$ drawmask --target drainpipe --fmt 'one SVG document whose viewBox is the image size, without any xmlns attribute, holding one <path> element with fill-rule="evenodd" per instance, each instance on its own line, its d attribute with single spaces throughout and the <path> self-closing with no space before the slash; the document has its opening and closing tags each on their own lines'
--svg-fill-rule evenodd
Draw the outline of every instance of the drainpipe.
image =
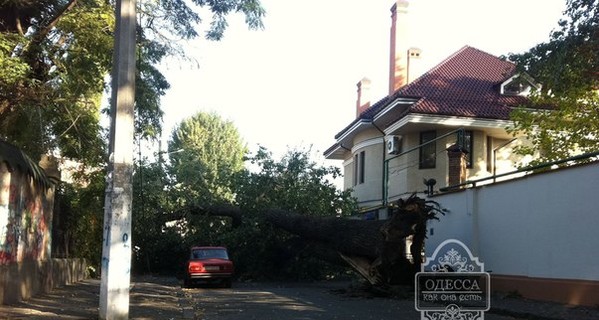
<svg viewBox="0 0 599 320">
<path fill-rule="evenodd" d="M 382 135 L 383 141 L 383 158 L 382 156 L 383 162 L 382 183 L 381 187 L 382 195 L 382 204 L 383 206 L 387 206 L 387 187 L 388 167 L 388 163 L 385 159 L 386 153 L 385 144 L 385 140 L 384 142 L 385 135 L 384 131 L 379 128 L 373 121 L 372 124 Z"/>
</svg>

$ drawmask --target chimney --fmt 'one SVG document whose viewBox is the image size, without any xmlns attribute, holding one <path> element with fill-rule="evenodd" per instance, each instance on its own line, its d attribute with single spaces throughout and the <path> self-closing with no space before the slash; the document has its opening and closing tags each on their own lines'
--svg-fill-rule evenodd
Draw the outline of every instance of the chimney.
<svg viewBox="0 0 599 320">
<path fill-rule="evenodd" d="M 370 107 L 370 86 L 371 82 L 368 78 L 364 77 L 357 84 L 357 90 L 356 113 L 356 117 L 359 117 L 361 113 Z"/>
<path fill-rule="evenodd" d="M 420 75 L 420 64 L 418 60 L 421 58 L 422 50 L 418 48 L 409 48 L 407 54 L 407 73 L 406 84 L 410 83 Z"/>
<path fill-rule="evenodd" d="M 407 56 L 408 52 L 407 39 L 407 10 L 409 3 L 407 0 L 397 0 L 391 9 L 391 18 L 392 20 L 390 32 L 390 55 L 389 90 L 389 95 L 391 95 L 398 89 L 407 83 L 408 74 L 407 73 Z"/>
<path fill-rule="evenodd" d="M 465 182 L 466 176 L 466 154 L 469 152 L 461 146 L 457 144 L 454 144 L 447 148 L 448 164 L 448 185 L 449 187 L 458 185 Z"/>
</svg>

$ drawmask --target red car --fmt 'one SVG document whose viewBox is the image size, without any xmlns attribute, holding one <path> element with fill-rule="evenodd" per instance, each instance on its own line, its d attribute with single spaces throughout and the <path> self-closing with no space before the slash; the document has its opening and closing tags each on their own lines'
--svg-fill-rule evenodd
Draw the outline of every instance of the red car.
<svg viewBox="0 0 599 320">
<path fill-rule="evenodd" d="M 195 284 L 206 283 L 219 283 L 224 287 L 230 288 L 233 274 L 234 274 L 234 264 L 229 258 L 226 247 L 191 247 L 190 257 L 186 265 L 186 271 L 184 281 L 184 287 L 189 287 Z"/>
</svg>

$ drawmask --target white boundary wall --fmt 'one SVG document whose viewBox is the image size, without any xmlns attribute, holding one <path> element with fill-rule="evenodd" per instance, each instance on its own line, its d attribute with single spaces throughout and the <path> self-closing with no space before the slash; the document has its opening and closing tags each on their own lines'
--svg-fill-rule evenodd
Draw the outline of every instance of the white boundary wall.
<svg viewBox="0 0 599 320">
<path fill-rule="evenodd" d="M 452 238 L 460 240 L 469 246 L 474 256 L 478 256 L 487 270 L 493 274 L 542 278 L 588 280 L 599 281 L 599 205 L 599 161 L 588 164 L 550 171 L 503 182 L 436 196 L 429 199 L 436 201 L 450 211 L 438 221 L 430 222 L 428 228 L 428 238 L 426 242 L 426 255 L 429 256 L 440 243 L 447 239 Z"/>
</svg>

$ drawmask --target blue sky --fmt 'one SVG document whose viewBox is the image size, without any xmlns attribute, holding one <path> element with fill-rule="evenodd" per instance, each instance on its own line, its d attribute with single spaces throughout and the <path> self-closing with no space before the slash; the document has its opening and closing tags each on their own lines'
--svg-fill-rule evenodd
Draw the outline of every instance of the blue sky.
<svg viewBox="0 0 599 320">
<path fill-rule="evenodd" d="M 251 151 L 259 144 L 280 155 L 290 148 L 312 147 L 316 155 L 320 154 L 335 142 L 334 135 L 355 119 L 356 84 L 364 75 L 372 80 L 372 100 L 377 101 L 386 95 L 388 86 L 390 9 L 394 2 L 389 0 L 307 0 L 303 1 L 277 0 L 262 0 L 267 13 L 264 20 L 265 30 L 249 31 L 240 15 L 229 18 L 230 26 L 222 41 L 214 42 L 198 39 L 186 44 L 186 53 L 198 63 L 167 62 L 162 68 L 171 84 L 171 88 L 163 99 L 165 140 L 177 123 L 199 111 L 213 111 L 234 123 Z M 409 46 L 422 49 L 422 68 L 424 72 L 464 46 L 468 45 L 498 56 L 512 52 L 523 52 L 536 44 L 547 40 L 565 8 L 565 0 L 411 0 L 409 8 Z"/>
</svg>

